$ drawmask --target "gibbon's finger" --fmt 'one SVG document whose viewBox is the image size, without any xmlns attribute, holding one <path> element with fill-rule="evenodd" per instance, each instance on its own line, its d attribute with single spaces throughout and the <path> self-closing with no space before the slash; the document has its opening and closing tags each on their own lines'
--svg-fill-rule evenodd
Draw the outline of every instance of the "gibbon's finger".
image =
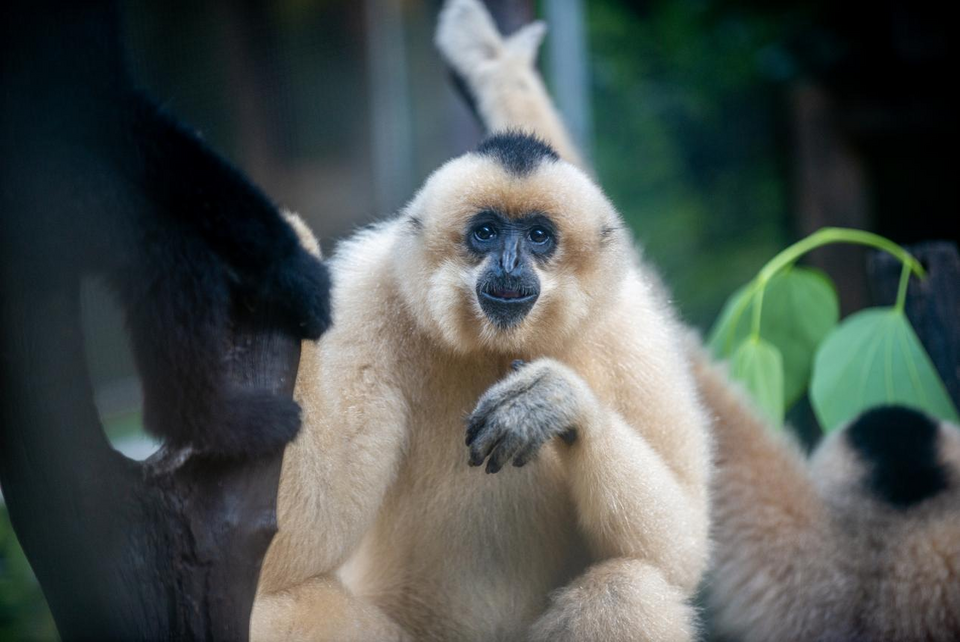
<svg viewBox="0 0 960 642">
<path fill-rule="evenodd" d="M 486 468 L 486 473 L 497 473 L 524 444 L 523 438 L 517 432 L 510 432 L 505 436 L 491 453 Z"/>
<path fill-rule="evenodd" d="M 538 455 L 539 451 L 543 444 L 543 440 L 537 439 L 529 442 L 518 451 L 513 461 L 513 467 L 522 467 L 534 459 Z"/>
<path fill-rule="evenodd" d="M 466 446 L 470 446 L 478 436 L 484 427 L 486 423 L 487 418 L 494 407 L 492 406 L 488 409 L 482 409 L 478 408 L 467 420 L 467 427 L 465 441 Z"/>
<path fill-rule="evenodd" d="M 495 426 L 486 425 L 484 430 L 481 432 L 470 448 L 470 460 L 469 462 L 471 466 L 479 466 L 489 456 L 491 452 L 500 442 L 504 436 L 502 431 Z"/>
</svg>

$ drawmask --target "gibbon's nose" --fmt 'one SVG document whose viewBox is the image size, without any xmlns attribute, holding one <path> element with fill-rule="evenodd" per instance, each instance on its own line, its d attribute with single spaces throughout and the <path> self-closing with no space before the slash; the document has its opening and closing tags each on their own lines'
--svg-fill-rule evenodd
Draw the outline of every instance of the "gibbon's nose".
<svg viewBox="0 0 960 642">
<path fill-rule="evenodd" d="M 520 244 L 519 240 L 508 239 L 506 243 L 500 259 L 500 265 L 504 273 L 508 275 L 514 274 L 520 264 Z"/>
</svg>

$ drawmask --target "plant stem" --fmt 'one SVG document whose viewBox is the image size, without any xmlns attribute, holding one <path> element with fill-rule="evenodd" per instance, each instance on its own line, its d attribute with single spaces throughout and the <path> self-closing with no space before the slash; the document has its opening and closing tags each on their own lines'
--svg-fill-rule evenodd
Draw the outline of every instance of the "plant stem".
<svg viewBox="0 0 960 642">
<path fill-rule="evenodd" d="M 849 243 L 863 245 L 882 250 L 898 258 L 904 264 L 896 306 L 898 310 L 902 310 L 911 270 L 921 278 L 925 277 L 925 272 L 921 264 L 900 246 L 881 236 L 866 231 L 847 228 L 825 227 L 781 251 L 762 267 L 754 281 L 756 301 L 752 316 L 751 333 L 754 338 L 759 338 L 761 315 L 764 291 L 767 284 L 778 272 L 791 265 L 803 255 L 819 247 L 834 243 Z"/>
<path fill-rule="evenodd" d="M 760 335 L 760 325 L 762 308 L 765 289 L 768 280 L 758 277 L 758 283 L 757 290 L 754 296 L 756 300 L 754 304 L 753 311 L 751 329 L 751 338 L 755 341 L 759 339 Z"/>
<path fill-rule="evenodd" d="M 904 312 L 905 300 L 909 282 L 910 270 L 908 264 L 904 261 L 901 273 L 895 305 L 895 310 L 900 313 Z"/>
<path fill-rule="evenodd" d="M 784 267 L 793 263 L 804 254 L 821 246 L 833 243 L 849 243 L 869 246 L 888 252 L 905 264 L 919 277 L 923 278 L 925 274 L 923 267 L 908 252 L 898 245 L 881 236 L 866 231 L 846 228 L 827 227 L 821 229 L 807 237 L 783 250 L 767 263 L 759 272 L 758 278 L 765 282 Z"/>
</svg>

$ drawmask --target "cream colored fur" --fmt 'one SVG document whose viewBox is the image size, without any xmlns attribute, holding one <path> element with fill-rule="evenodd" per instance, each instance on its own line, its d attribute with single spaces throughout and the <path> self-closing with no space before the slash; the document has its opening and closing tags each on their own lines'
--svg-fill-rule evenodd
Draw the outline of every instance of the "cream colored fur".
<svg viewBox="0 0 960 642">
<path fill-rule="evenodd" d="M 332 259 L 334 325 L 317 344 L 304 343 L 295 395 L 305 412 L 302 432 L 285 454 L 278 503 L 279 531 L 265 559 L 251 626 L 253 640 L 689 640 L 695 635 L 695 615 L 688 603 L 708 560 L 709 426 L 683 353 L 682 331 L 652 276 L 636 258 L 619 216 L 598 188 L 572 163 L 545 161 L 525 178 L 511 175 L 490 158 L 468 153 L 438 169 L 400 216 L 342 243 Z M 475 212 L 494 206 L 507 217 L 535 211 L 551 216 L 561 238 L 555 255 L 537 270 L 542 292 L 530 314 L 513 330 L 497 330 L 481 312 L 474 293 L 479 266 L 462 250 L 465 221 Z M 469 466 L 464 423 L 476 408 L 497 406 L 505 421 L 544 421 L 533 400 L 577 428 L 574 443 L 552 437 L 530 463 L 491 474 Z M 479 32 L 495 50 L 528 66 L 523 75 L 536 81 L 525 124 L 546 113 L 548 122 L 559 123 L 531 65 L 537 39 L 531 30 L 501 48 L 470 3 L 452 2 L 444 10 L 437 41 L 456 50 L 456 40 Z M 474 88 L 487 114 L 498 114 L 499 101 Z M 530 363 L 515 373 L 509 365 L 517 358 Z M 564 130 L 558 124 L 549 137 L 554 145 Z"/>
<path fill-rule="evenodd" d="M 679 346 L 679 327 L 632 258 L 624 233 L 600 234 L 616 216 L 600 193 L 573 166 L 560 162 L 543 167 L 526 180 L 513 180 L 491 161 L 468 155 L 439 169 L 401 217 L 349 240 L 333 258 L 335 324 L 318 344 L 304 344 L 295 396 L 304 408 L 304 429 L 285 457 L 279 497 L 279 531 L 265 560 L 252 628 L 254 639 L 418 639 L 422 640 L 559 639 L 580 640 L 691 639 L 694 619 L 687 602 L 706 563 L 708 453 L 705 421 Z M 552 213 L 563 240 L 550 266 L 540 271 L 544 298 L 520 327 L 497 342 L 496 332 L 475 305 L 469 266 L 460 250 L 464 214 L 494 204 Z M 463 422 L 487 390 L 547 370 L 563 385 L 557 400 L 573 418 L 579 437 L 572 446 L 552 440 L 531 464 L 489 475 L 468 466 Z M 509 364 L 518 357 L 532 362 L 512 375 Z M 409 221 L 414 215 L 423 223 L 419 232 Z"/>
</svg>

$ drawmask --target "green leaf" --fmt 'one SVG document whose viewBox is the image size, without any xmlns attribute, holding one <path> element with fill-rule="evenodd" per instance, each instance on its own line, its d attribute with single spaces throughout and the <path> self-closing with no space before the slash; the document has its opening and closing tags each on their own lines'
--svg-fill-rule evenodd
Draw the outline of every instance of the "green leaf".
<svg viewBox="0 0 960 642">
<path fill-rule="evenodd" d="M 793 267 L 772 277 L 765 290 L 760 325 L 760 337 L 774 345 L 782 354 L 785 407 L 789 407 L 798 400 L 806 389 L 810 376 L 814 354 L 819 344 L 836 324 L 839 317 L 838 301 L 834 286 L 828 277 L 819 271 L 807 268 Z M 717 358 L 729 358 L 735 347 L 750 335 L 756 289 L 751 284 L 741 288 L 730 297 L 710 335 L 709 344 Z"/>
<path fill-rule="evenodd" d="M 958 416 L 942 381 L 904 314 L 892 308 L 871 308 L 851 315 L 832 332 L 821 345 L 815 357 L 810 395 L 813 407 L 823 429 L 828 432 L 836 429 L 867 409 L 882 405 L 896 404 L 908 406 L 925 411 L 934 416 L 956 422 Z"/>
<path fill-rule="evenodd" d="M 783 393 L 783 366 L 781 354 L 775 346 L 761 339 L 746 339 L 733 353 L 730 367 L 731 376 L 743 384 L 761 411 L 778 426 L 782 424 L 784 412 Z"/>
</svg>

